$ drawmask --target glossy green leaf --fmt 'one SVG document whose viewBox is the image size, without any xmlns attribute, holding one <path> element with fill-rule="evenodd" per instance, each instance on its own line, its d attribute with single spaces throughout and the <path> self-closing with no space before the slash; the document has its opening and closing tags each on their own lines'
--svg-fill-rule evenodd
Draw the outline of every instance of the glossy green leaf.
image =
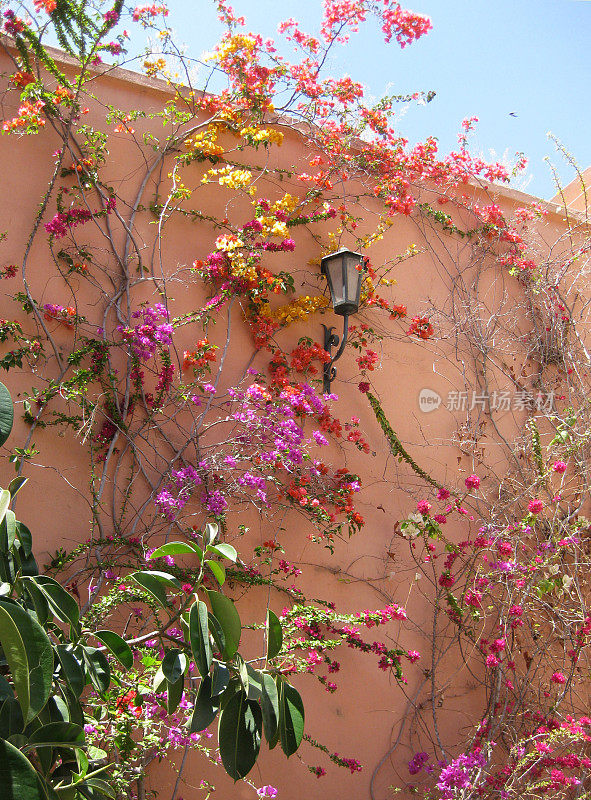
<svg viewBox="0 0 591 800">
<path fill-rule="evenodd" d="M 168 573 L 153 571 L 142 571 L 129 574 L 129 576 L 152 596 L 161 606 L 165 608 L 169 605 L 165 586 L 171 586 L 180 590 L 180 584 L 178 580 Z"/>
<path fill-rule="evenodd" d="M 10 483 L 8 487 L 8 491 L 10 492 L 12 499 L 16 495 L 19 490 L 28 482 L 28 478 L 21 476 L 16 476 Z"/>
<path fill-rule="evenodd" d="M 264 672 L 261 694 L 261 707 L 263 719 L 265 736 L 269 743 L 276 737 L 278 731 L 279 709 L 279 698 L 275 679 L 270 675 Z"/>
<path fill-rule="evenodd" d="M 0 383 L 0 446 L 4 445 L 8 438 L 12 429 L 14 417 L 14 408 L 10 393 L 7 388 L 3 383 Z"/>
<path fill-rule="evenodd" d="M 212 696 L 212 681 L 210 676 L 206 676 L 201 681 L 195 702 L 193 713 L 191 718 L 190 729 L 190 733 L 199 733 L 208 727 L 214 720 L 219 710 L 220 704 L 220 699 L 219 695 Z"/>
<path fill-rule="evenodd" d="M 263 686 L 263 673 L 253 667 L 249 664 L 245 662 L 245 666 L 248 677 L 248 689 L 247 693 L 250 700 L 259 700 L 261 697 Z"/>
<path fill-rule="evenodd" d="M 246 663 L 242 657 L 238 653 L 235 658 L 238 665 L 238 669 L 239 677 L 244 693 L 248 696 L 250 682 Z"/>
<path fill-rule="evenodd" d="M 231 544 L 221 543 L 214 546 L 210 545 L 207 549 L 208 552 L 213 553 L 219 556 L 227 559 L 233 562 L 237 561 L 237 551 Z"/>
<path fill-rule="evenodd" d="M 301 742 L 304 730 L 304 724 L 305 718 L 303 702 L 299 694 L 295 688 L 283 680 L 279 688 L 279 727 L 281 746 L 284 752 L 288 757 L 297 751 Z"/>
<path fill-rule="evenodd" d="M 170 715 L 176 710 L 182 698 L 184 686 L 184 677 L 182 674 L 181 677 L 174 683 L 167 682 L 167 711 Z"/>
<path fill-rule="evenodd" d="M 228 598 L 220 593 L 213 591 L 208 591 L 208 596 L 211 606 L 213 614 L 220 624 L 223 630 L 225 642 L 223 654 L 227 660 L 231 660 L 237 652 L 240 641 L 241 633 L 241 623 L 239 615 L 233 602 Z"/>
<path fill-rule="evenodd" d="M 230 678 L 229 668 L 224 663 L 214 660 L 213 665 L 211 688 L 211 696 L 213 697 L 222 694 L 228 686 Z"/>
<path fill-rule="evenodd" d="M 219 528 L 216 523 L 207 523 L 205 529 L 203 536 L 204 542 L 206 546 L 212 545 L 216 538 L 218 534 Z"/>
<path fill-rule="evenodd" d="M 29 738 L 28 748 L 45 746 L 58 747 L 64 746 L 77 747 L 81 747 L 85 746 L 85 735 L 81 726 L 68 722 L 53 722 L 36 729 Z"/>
<path fill-rule="evenodd" d="M 16 532 L 25 556 L 31 555 L 32 551 L 32 535 L 29 529 L 22 522 L 18 521 L 16 523 Z"/>
<path fill-rule="evenodd" d="M 47 576 L 39 576 L 27 578 L 26 580 L 34 583 L 44 595 L 48 603 L 51 613 L 60 621 L 71 626 L 74 630 L 78 630 L 79 618 L 79 609 L 76 600 L 55 580 Z"/>
<path fill-rule="evenodd" d="M 208 618 L 209 630 L 214 640 L 220 654 L 224 652 L 225 648 L 225 637 L 223 629 L 221 625 L 211 612 L 208 612 Z"/>
<path fill-rule="evenodd" d="M 0 492 L 0 522 L 3 521 L 10 504 L 11 498 L 10 491 L 3 489 Z M 6 550 L 7 543 L 3 543 L 4 550 Z"/>
<path fill-rule="evenodd" d="M 256 762 L 260 748 L 262 721 L 261 709 L 257 703 L 248 699 L 242 690 L 233 695 L 220 713 L 218 732 L 218 739 L 221 759 L 225 770 L 235 781 L 245 777 L 250 771 Z"/>
<path fill-rule="evenodd" d="M 2 789 L 2 797 L 8 800 L 51 800 L 55 797 L 55 793 L 49 790 L 26 757 L 15 747 L 8 742 L 0 739 L 0 785 Z"/>
<path fill-rule="evenodd" d="M 96 648 L 87 646 L 82 646 L 83 658 L 91 683 L 99 694 L 104 694 L 109 688 L 111 678 L 110 667 L 107 659 L 103 652 Z"/>
<path fill-rule="evenodd" d="M 185 654 L 180 650 L 175 648 L 168 651 L 163 659 L 161 667 L 163 674 L 168 682 L 172 684 L 176 683 L 185 673 L 187 665 L 187 659 Z"/>
<path fill-rule="evenodd" d="M 206 560 L 205 563 L 211 571 L 216 579 L 220 586 L 223 586 L 225 579 L 225 570 L 222 565 L 212 560 Z"/>
<path fill-rule="evenodd" d="M 44 594 L 41 591 L 33 581 L 24 581 L 23 584 L 25 591 L 32 605 L 40 625 L 44 626 L 49 616 L 49 606 Z"/>
<path fill-rule="evenodd" d="M 59 659 L 63 674 L 76 697 L 79 698 L 86 684 L 84 668 L 76 654 L 72 645 L 59 644 L 55 647 Z"/>
<path fill-rule="evenodd" d="M 93 636 L 103 643 L 123 666 L 130 670 L 133 665 L 133 654 L 131 649 L 125 640 L 117 634 L 108 630 L 101 630 L 94 633 Z"/>
<path fill-rule="evenodd" d="M 203 551 L 195 544 L 187 542 L 170 542 L 158 548 L 151 554 L 149 558 L 152 559 L 169 555 L 171 556 L 185 554 L 197 554 L 201 559 L 203 555 Z"/>
<path fill-rule="evenodd" d="M 54 664 L 51 643 L 42 627 L 21 607 L 4 601 L 0 601 L 0 643 L 4 651 L 24 718 L 27 723 L 36 716 L 46 704 L 51 691 Z"/>
<path fill-rule="evenodd" d="M 95 789 L 101 794 L 99 795 L 93 794 L 93 800 L 95 797 L 99 800 L 100 795 L 104 795 L 106 797 L 115 800 L 116 796 L 116 791 L 112 785 L 107 781 L 98 777 L 89 777 L 86 782 L 86 786 L 94 790 Z"/>
<path fill-rule="evenodd" d="M 24 726 L 21 708 L 9 683 L 0 675 L 0 738 L 6 739 L 17 734 L 22 733 Z"/>
<path fill-rule="evenodd" d="M 7 508 L 4 518 L 0 524 L 2 528 L 2 538 L 7 544 L 7 549 L 11 550 L 14 544 L 16 536 L 16 517 L 13 511 Z"/>
<path fill-rule="evenodd" d="M 212 654 L 208 630 L 208 614 L 206 604 L 201 601 L 196 601 L 191 608 L 189 620 L 189 631 L 191 647 L 196 664 L 202 677 L 205 677 L 209 672 L 212 660 Z"/>
<path fill-rule="evenodd" d="M 267 659 L 269 660 L 274 658 L 280 653 L 283 642 L 283 635 L 280 621 L 275 613 L 268 608 L 266 624 L 267 642 Z"/>
<path fill-rule="evenodd" d="M 167 682 L 161 667 L 156 671 L 156 672 L 152 681 L 152 688 L 154 693 L 158 694 L 166 690 Z"/>
</svg>

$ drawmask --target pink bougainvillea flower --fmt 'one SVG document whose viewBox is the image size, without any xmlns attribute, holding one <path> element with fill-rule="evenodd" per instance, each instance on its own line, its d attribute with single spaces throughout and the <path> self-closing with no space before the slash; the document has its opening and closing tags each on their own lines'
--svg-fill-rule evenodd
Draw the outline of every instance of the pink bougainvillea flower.
<svg viewBox="0 0 591 800">
<path fill-rule="evenodd" d="M 465 480 L 465 484 L 468 489 L 475 489 L 479 487 L 480 483 L 480 478 L 475 475 L 469 475 Z"/>
<path fill-rule="evenodd" d="M 539 514 L 542 510 L 544 506 L 543 500 L 538 499 L 534 499 L 529 502 L 528 507 L 529 512 L 535 515 Z"/>
<path fill-rule="evenodd" d="M 562 474 L 567 470 L 567 465 L 564 461 L 560 460 L 558 460 L 553 463 L 552 468 L 553 471 Z"/>
</svg>

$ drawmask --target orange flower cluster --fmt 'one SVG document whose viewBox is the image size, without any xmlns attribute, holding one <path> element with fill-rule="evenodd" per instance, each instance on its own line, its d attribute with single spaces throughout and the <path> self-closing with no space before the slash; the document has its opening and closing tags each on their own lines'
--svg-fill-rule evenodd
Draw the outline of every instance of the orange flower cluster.
<svg viewBox="0 0 591 800">
<path fill-rule="evenodd" d="M 408 330 L 406 335 L 414 335 L 421 339 L 426 340 L 430 338 L 434 333 L 434 329 L 428 317 L 414 317 Z"/>
<path fill-rule="evenodd" d="M 192 352 L 184 351 L 183 362 L 183 370 L 185 371 L 191 368 L 198 369 L 202 369 L 208 366 L 208 363 L 216 361 L 217 356 L 215 351 L 217 348 L 209 343 L 208 339 L 202 339 L 197 342 L 197 350 Z"/>
</svg>

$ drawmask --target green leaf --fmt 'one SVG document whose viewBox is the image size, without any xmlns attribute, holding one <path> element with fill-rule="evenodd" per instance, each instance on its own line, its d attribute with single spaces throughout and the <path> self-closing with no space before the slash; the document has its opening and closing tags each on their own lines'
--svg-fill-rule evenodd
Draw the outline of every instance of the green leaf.
<svg viewBox="0 0 591 800">
<path fill-rule="evenodd" d="M 152 688 L 154 693 L 158 694 L 164 691 L 166 687 L 166 679 L 163 672 L 161 666 L 156 672 L 152 681 Z"/>
<path fill-rule="evenodd" d="M 16 748 L 8 742 L 0 739 L 0 785 L 2 789 L 2 795 L 8 800 L 49 800 L 56 796 L 47 787 L 26 757 Z"/>
<path fill-rule="evenodd" d="M 206 526 L 205 531 L 203 535 L 204 543 L 206 547 L 212 545 L 216 538 L 218 534 L 219 528 L 216 523 L 207 523 Z"/>
<path fill-rule="evenodd" d="M 168 714 L 172 714 L 177 708 L 182 698 L 184 686 L 184 676 L 183 675 L 174 683 L 166 682 L 168 683 L 167 690 L 167 710 Z"/>
<path fill-rule="evenodd" d="M 121 664 L 128 669 L 131 669 L 133 665 L 133 654 L 131 649 L 125 640 L 117 634 L 108 630 L 100 630 L 93 634 L 95 638 L 99 639 L 110 651 Z"/>
<path fill-rule="evenodd" d="M 220 593 L 213 591 L 208 591 L 208 596 L 212 609 L 213 614 L 220 624 L 224 634 L 225 643 L 223 651 L 223 655 L 227 660 L 231 660 L 237 652 L 241 635 L 241 623 L 239 615 L 233 602 L 228 598 Z"/>
<path fill-rule="evenodd" d="M 261 697 L 263 686 L 263 673 L 262 673 L 254 668 L 248 663 L 244 662 L 248 678 L 248 688 L 247 693 L 250 700 L 257 700 Z"/>
<path fill-rule="evenodd" d="M 25 722 L 31 721 L 44 707 L 51 692 L 54 663 L 51 643 L 42 627 L 22 608 L 14 604 L 0 601 L 0 640 L 12 677 Z"/>
<path fill-rule="evenodd" d="M 220 653 L 223 653 L 225 648 L 225 636 L 221 625 L 211 612 L 208 612 L 208 618 L 209 630 Z"/>
<path fill-rule="evenodd" d="M 267 660 L 273 659 L 275 657 L 280 653 L 283 642 L 283 635 L 280 621 L 275 613 L 268 608 L 266 624 L 267 642 Z"/>
<path fill-rule="evenodd" d="M 33 606 L 38 621 L 40 625 L 44 626 L 49 616 L 49 606 L 44 594 L 40 590 L 35 583 L 26 580 L 23 585 L 28 596 Z"/>
<path fill-rule="evenodd" d="M 220 714 L 218 732 L 218 738 L 220 753 L 223 765 L 226 771 L 235 781 L 244 778 L 250 771 L 256 762 L 260 748 L 262 721 L 261 709 L 257 703 L 248 699 L 242 689 L 232 696 Z"/>
<path fill-rule="evenodd" d="M 208 675 L 212 660 L 212 654 L 208 630 L 208 614 L 206 604 L 201 601 L 196 601 L 191 608 L 189 620 L 189 634 L 191 647 L 196 664 L 202 677 Z"/>
<path fill-rule="evenodd" d="M 212 681 L 209 675 L 202 679 L 195 701 L 194 710 L 191 718 L 190 729 L 190 733 L 198 733 L 207 728 L 214 720 L 219 710 L 220 704 L 220 695 L 212 696 Z"/>
<path fill-rule="evenodd" d="M 61 747 L 61 746 L 80 747 L 85 747 L 85 735 L 81 726 L 68 722 L 53 722 L 36 729 L 29 738 L 28 748 L 44 746 Z"/>
<path fill-rule="evenodd" d="M 59 644 L 55 648 L 61 665 L 63 674 L 67 682 L 71 688 L 76 698 L 79 698 L 84 688 L 86 682 L 84 668 L 75 653 L 72 645 Z"/>
<path fill-rule="evenodd" d="M 8 489 L 13 499 L 19 490 L 25 485 L 28 480 L 28 478 L 22 476 L 18 476 L 13 479 L 10 483 Z"/>
<path fill-rule="evenodd" d="M 10 393 L 4 384 L 0 382 L 0 446 L 4 445 L 8 438 L 12 429 L 14 417 L 14 409 Z"/>
<path fill-rule="evenodd" d="M 22 714 L 20 706 L 9 683 L 4 678 L 0 676 L 0 737 L 6 739 L 23 731 L 24 726 Z"/>
<path fill-rule="evenodd" d="M 4 518 L 0 524 L 2 529 L 1 535 L 3 542 L 5 542 L 8 550 L 12 550 L 16 536 L 16 518 L 14 512 L 7 508 Z"/>
<path fill-rule="evenodd" d="M 17 536 L 20 542 L 25 556 L 30 556 L 32 552 L 32 535 L 29 529 L 22 522 L 18 521 L 16 523 L 16 530 Z"/>
<path fill-rule="evenodd" d="M 0 522 L 3 521 L 9 506 L 11 500 L 11 496 L 9 490 L 2 489 L 0 492 Z"/>
<path fill-rule="evenodd" d="M 263 677 L 263 684 L 261 694 L 261 707 L 263 719 L 265 736 L 268 742 L 271 742 L 275 737 L 278 731 L 279 709 L 279 699 L 275 679 L 270 675 L 264 672 Z"/>
<path fill-rule="evenodd" d="M 91 777 L 86 780 L 86 785 L 93 789 L 95 789 L 108 798 L 115 800 L 116 796 L 116 791 L 110 783 L 98 777 Z M 93 800 L 94 800 L 95 795 L 93 795 Z"/>
<path fill-rule="evenodd" d="M 234 562 L 237 560 L 237 551 L 231 544 L 221 543 L 214 546 L 208 546 L 207 551 Z"/>
<path fill-rule="evenodd" d="M 47 576 L 36 576 L 25 579 L 34 583 L 44 595 L 48 603 L 51 612 L 58 620 L 71 626 L 73 630 L 77 631 L 79 626 L 79 609 L 76 600 L 55 580 Z"/>
<path fill-rule="evenodd" d="M 225 579 L 225 570 L 222 565 L 212 560 L 206 560 L 205 562 L 211 571 L 218 582 L 220 586 L 223 586 Z"/>
<path fill-rule="evenodd" d="M 302 699 L 295 688 L 286 682 L 282 680 L 279 691 L 279 726 L 281 746 L 284 752 L 288 757 L 297 751 L 301 742 L 304 730 L 305 714 Z"/>
<path fill-rule="evenodd" d="M 176 683 L 184 675 L 187 665 L 187 659 L 185 654 L 180 650 L 175 648 L 168 651 L 163 659 L 161 667 L 163 674 L 168 682 L 172 684 Z"/>
<path fill-rule="evenodd" d="M 108 661 L 104 653 L 96 648 L 83 645 L 82 648 L 84 661 L 92 684 L 99 694 L 104 694 L 109 688 L 111 677 L 110 669 Z"/>
<path fill-rule="evenodd" d="M 195 544 L 186 542 L 170 542 L 158 548 L 148 558 L 153 559 L 164 556 L 171 555 L 171 556 L 185 554 L 197 554 L 201 560 L 204 552 Z"/>
<path fill-rule="evenodd" d="M 213 669 L 211 687 L 211 696 L 213 697 L 222 694 L 228 686 L 230 678 L 229 668 L 223 663 L 214 659 L 213 664 Z"/>
<path fill-rule="evenodd" d="M 129 574 L 129 576 L 144 589 L 165 609 L 169 604 L 167 596 L 165 586 L 172 586 L 180 590 L 180 584 L 178 580 L 168 573 L 153 571 L 142 571 Z"/>
</svg>

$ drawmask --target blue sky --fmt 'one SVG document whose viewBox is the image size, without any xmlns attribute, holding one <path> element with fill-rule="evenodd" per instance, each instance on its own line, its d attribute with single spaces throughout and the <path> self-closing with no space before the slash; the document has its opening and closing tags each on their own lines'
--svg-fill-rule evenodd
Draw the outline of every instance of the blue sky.
<svg viewBox="0 0 591 800">
<path fill-rule="evenodd" d="M 409 107 L 396 124 L 401 133 L 413 142 L 432 134 L 438 137 L 443 152 L 455 146 L 460 121 L 466 116 L 478 115 L 480 122 L 472 140 L 472 150 L 495 160 L 522 150 L 530 158 L 526 183 L 515 186 L 547 199 L 555 194 L 552 176 L 543 156 L 550 156 L 565 184 L 575 176 L 546 135 L 549 130 L 558 137 L 583 169 L 591 164 L 591 0 L 413 0 L 402 5 L 432 17 L 433 31 L 402 51 L 395 43 L 382 46 L 377 23 L 371 23 L 333 56 L 327 70 L 332 75 L 347 74 L 364 83 L 373 97 L 385 92 L 402 93 L 433 89 L 437 96 L 428 105 Z M 206 0 L 169 0 L 169 21 L 179 41 L 184 42 L 193 57 L 213 47 L 221 30 L 212 1 Z M 275 38 L 278 22 L 292 16 L 302 22 L 302 29 L 313 31 L 320 16 L 321 0 L 234 0 L 233 9 L 246 17 L 248 29 Z"/>
</svg>

